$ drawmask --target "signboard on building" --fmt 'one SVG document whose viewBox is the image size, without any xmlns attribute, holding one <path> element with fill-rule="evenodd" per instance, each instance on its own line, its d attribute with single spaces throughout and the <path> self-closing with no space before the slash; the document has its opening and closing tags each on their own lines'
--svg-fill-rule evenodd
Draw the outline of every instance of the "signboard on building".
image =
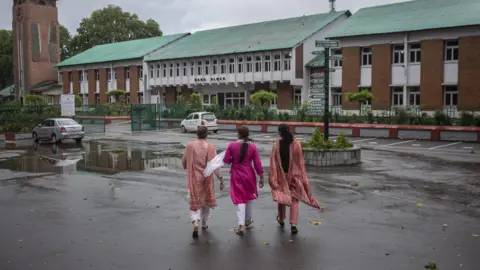
<svg viewBox="0 0 480 270">
<path fill-rule="evenodd" d="M 61 109 L 61 113 L 62 117 L 71 117 L 75 116 L 75 96 L 72 94 L 62 94 L 61 97 L 60 101 Z"/>
</svg>

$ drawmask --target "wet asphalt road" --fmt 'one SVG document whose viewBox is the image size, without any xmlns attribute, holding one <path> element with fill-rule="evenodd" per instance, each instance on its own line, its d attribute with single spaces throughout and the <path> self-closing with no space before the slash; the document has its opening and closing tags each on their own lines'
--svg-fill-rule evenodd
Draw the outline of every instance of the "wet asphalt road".
<svg viewBox="0 0 480 270">
<path fill-rule="evenodd" d="M 315 194 L 326 209 L 322 214 L 302 204 L 300 214 L 299 235 L 292 237 L 287 226 L 283 232 L 275 223 L 276 205 L 271 201 L 268 186 L 264 187 L 254 207 L 255 226 L 243 237 L 238 237 L 231 230 L 237 221 L 235 211 L 227 192 L 217 192 L 218 207 L 212 211 L 208 232 L 195 241 L 191 237 L 191 225 L 188 220 L 188 205 L 185 199 L 185 173 L 180 166 L 181 145 L 152 143 L 103 141 L 103 143 L 86 142 L 81 146 L 70 145 L 55 147 L 44 145 L 0 151 L 0 213 L 1 219 L 0 242 L 0 270 L 32 269 L 251 269 L 319 269 L 328 270 L 361 269 L 423 269 L 428 262 L 435 262 L 439 269 L 457 269 L 478 270 L 480 263 L 478 252 L 480 245 L 480 171 L 478 164 L 454 163 L 395 153 L 363 151 L 363 163 L 358 166 L 308 170 Z M 262 162 L 267 166 L 269 145 L 261 145 Z M 313 226 L 310 221 L 322 222 Z"/>
</svg>

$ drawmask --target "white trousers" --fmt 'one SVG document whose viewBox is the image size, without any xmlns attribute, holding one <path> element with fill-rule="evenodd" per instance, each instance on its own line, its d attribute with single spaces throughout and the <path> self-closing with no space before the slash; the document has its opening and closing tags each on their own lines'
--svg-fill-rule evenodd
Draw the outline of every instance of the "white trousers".
<svg viewBox="0 0 480 270">
<path fill-rule="evenodd" d="M 235 207 L 237 207 L 237 215 L 238 225 L 244 226 L 245 225 L 245 221 L 247 220 L 251 221 L 252 219 L 252 205 L 253 201 L 249 201 L 245 204 L 239 204 Z"/>
<path fill-rule="evenodd" d="M 194 221 L 198 221 L 202 220 L 202 225 L 205 226 L 208 220 L 210 211 L 210 208 L 206 207 L 202 207 L 200 210 L 194 211 L 190 210 L 190 216 L 193 222 Z"/>
</svg>

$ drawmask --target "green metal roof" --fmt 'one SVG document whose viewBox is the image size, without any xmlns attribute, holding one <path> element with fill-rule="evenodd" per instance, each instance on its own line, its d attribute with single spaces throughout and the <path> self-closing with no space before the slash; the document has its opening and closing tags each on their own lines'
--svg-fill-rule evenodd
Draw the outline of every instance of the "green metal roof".
<svg viewBox="0 0 480 270">
<path fill-rule="evenodd" d="M 324 54 L 319 54 L 321 55 L 318 55 L 310 61 L 304 66 L 308 67 L 324 67 L 325 63 L 325 58 Z"/>
<path fill-rule="evenodd" d="M 174 41 L 189 34 L 187 33 L 180 34 L 177 34 L 151 38 L 120 42 L 96 46 L 86 51 L 72 57 L 56 65 L 56 67 L 60 67 L 80 65 L 116 61 L 134 59 L 143 57 L 147 54 Z"/>
<path fill-rule="evenodd" d="M 14 93 L 15 89 L 15 85 L 11 85 L 1 90 L 0 91 L 0 97 L 8 97 L 12 95 Z"/>
<path fill-rule="evenodd" d="M 46 82 L 37 85 L 29 89 L 31 91 L 38 92 L 46 90 L 48 90 L 55 87 L 59 87 L 59 84 L 56 82 Z"/>
<path fill-rule="evenodd" d="M 327 13 L 263 22 L 229 27 L 209 30 L 201 31 L 195 33 L 146 56 L 144 60 L 149 61 L 206 56 L 269 50 L 291 48 L 310 36 L 344 14 L 350 15 L 349 11 Z"/>
<path fill-rule="evenodd" d="M 456 27 L 480 24 L 480 0 L 415 0 L 411 1 L 398 3 L 365 8 L 361 9 L 347 20 L 346 22 L 328 33 L 328 38 L 332 38 L 354 36 L 414 31 L 432 29 Z"/>
</svg>

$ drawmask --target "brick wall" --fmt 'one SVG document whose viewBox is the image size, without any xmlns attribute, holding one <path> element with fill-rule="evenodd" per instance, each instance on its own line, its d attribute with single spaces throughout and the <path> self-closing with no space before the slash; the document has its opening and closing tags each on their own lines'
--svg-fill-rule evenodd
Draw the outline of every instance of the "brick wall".
<svg viewBox="0 0 480 270">
<path fill-rule="evenodd" d="M 296 47 L 295 50 L 295 78 L 299 79 L 303 78 L 304 66 L 304 61 L 303 57 L 304 47 L 303 43 Z"/>
<path fill-rule="evenodd" d="M 470 37 L 464 37 L 459 39 L 459 78 L 458 88 L 459 92 L 458 105 L 458 110 L 479 110 L 480 108 L 480 36 L 472 36 Z"/>
<path fill-rule="evenodd" d="M 391 104 L 391 91 L 390 84 L 392 80 L 392 48 L 391 44 L 382 44 L 378 45 L 372 45 L 372 93 L 375 97 L 372 101 L 372 109 L 387 109 Z"/>
<path fill-rule="evenodd" d="M 103 68 L 99 69 L 99 100 L 100 104 L 105 104 L 107 101 L 106 93 L 108 88 L 108 81 L 107 74 L 107 70 L 106 68 Z"/>
<path fill-rule="evenodd" d="M 126 91 L 125 71 L 124 67 L 122 66 L 118 66 L 117 68 L 116 66 L 117 82 L 117 89 L 120 90 L 124 90 Z"/>
<path fill-rule="evenodd" d="M 73 87 L 72 85 L 73 90 L 73 94 L 78 95 L 80 92 L 80 71 L 72 71 L 73 83 Z"/>
<path fill-rule="evenodd" d="M 285 82 L 281 83 L 278 83 L 277 90 L 277 105 L 278 109 L 285 110 L 287 110 L 292 109 L 293 89 L 289 82 Z"/>
<path fill-rule="evenodd" d="M 442 86 L 444 75 L 444 40 L 425 40 L 421 42 L 421 67 L 420 90 L 420 101 L 424 110 L 433 110 L 443 108 L 443 86 Z"/>
<path fill-rule="evenodd" d="M 359 88 L 360 82 L 360 47 L 347 47 L 342 49 L 342 53 L 344 58 L 342 68 L 342 109 L 359 109 L 358 103 L 353 103 L 349 102 L 346 96 L 346 92 L 357 92 Z"/>
<path fill-rule="evenodd" d="M 130 66 L 130 100 L 131 104 L 137 104 L 138 102 L 139 82 L 139 67 L 135 65 L 136 66 Z"/>
<path fill-rule="evenodd" d="M 63 94 L 69 94 L 70 92 L 70 87 L 69 76 L 69 72 L 65 71 L 63 73 L 62 71 L 62 76 L 63 90 Z"/>
<path fill-rule="evenodd" d="M 95 95 L 96 91 L 96 76 L 95 71 L 94 69 L 90 69 L 89 71 L 88 69 L 88 104 L 91 105 L 92 105 L 96 103 L 96 99 Z"/>
</svg>

